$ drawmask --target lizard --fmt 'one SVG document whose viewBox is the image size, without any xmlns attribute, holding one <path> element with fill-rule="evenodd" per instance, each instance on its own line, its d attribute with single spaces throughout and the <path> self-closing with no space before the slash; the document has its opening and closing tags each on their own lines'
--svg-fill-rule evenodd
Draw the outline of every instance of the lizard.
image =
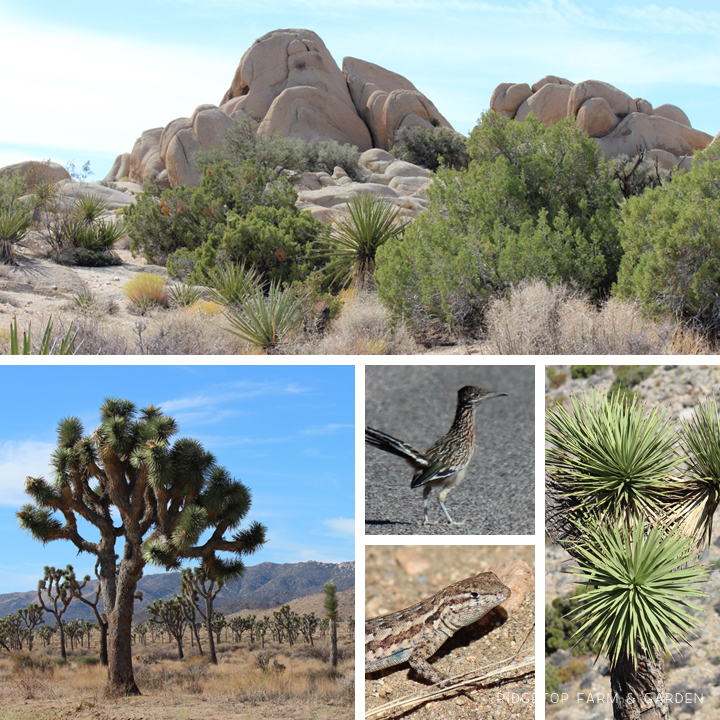
<svg viewBox="0 0 720 720">
<path fill-rule="evenodd" d="M 445 682 L 446 678 L 435 670 L 427 661 L 444 643 L 460 629 L 476 621 L 508 598 L 512 592 L 491 572 L 485 572 L 450 585 L 430 598 L 402 610 L 365 621 L 365 672 L 369 673 L 406 662 L 423 678 L 435 684 Z"/>
</svg>

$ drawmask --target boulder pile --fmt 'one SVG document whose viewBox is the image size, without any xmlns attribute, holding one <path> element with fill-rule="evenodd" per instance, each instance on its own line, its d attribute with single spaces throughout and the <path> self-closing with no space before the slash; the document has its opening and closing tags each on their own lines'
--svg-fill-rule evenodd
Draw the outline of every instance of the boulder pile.
<svg viewBox="0 0 720 720">
<path fill-rule="evenodd" d="M 393 146 L 396 133 L 402 128 L 443 126 L 452 129 L 433 104 L 405 78 L 371 63 L 353 58 L 344 58 L 342 72 L 320 38 L 309 30 L 289 29 L 270 32 L 257 40 L 243 56 L 230 86 L 218 106 L 201 104 L 189 118 L 174 119 L 164 127 L 143 131 L 131 151 L 118 156 L 105 180 L 111 182 L 125 179 L 139 183 L 153 181 L 164 187 L 199 186 L 200 176 L 191 159 L 197 150 L 220 146 L 228 130 L 243 116 L 249 116 L 259 133 L 274 133 L 311 140 L 330 140 L 356 145 L 361 152 L 374 148 L 387 151 Z"/>
<path fill-rule="evenodd" d="M 606 158 L 625 155 L 631 158 L 642 152 L 666 168 L 683 163 L 687 166 L 694 151 L 703 149 L 713 140 L 713 136 L 693 128 L 686 114 L 676 105 L 664 104 L 655 108 L 644 98 L 633 98 L 608 83 L 593 80 L 577 83 L 555 76 L 546 76 L 531 86 L 527 84 L 502 83 L 496 87 L 489 108 L 507 117 L 523 120 L 532 112 L 539 121 L 548 126 L 570 117 L 575 117 L 580 128 L 596 139 Z"/>
</svg>

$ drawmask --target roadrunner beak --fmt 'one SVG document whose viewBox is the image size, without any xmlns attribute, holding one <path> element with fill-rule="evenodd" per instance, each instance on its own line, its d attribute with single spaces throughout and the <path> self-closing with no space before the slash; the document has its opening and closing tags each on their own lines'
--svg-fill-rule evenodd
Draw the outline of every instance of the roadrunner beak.
<svg viewBox="0 0 720 720">
<path fill-rule="evenodd" d="M 507 393 L 503 392 L 489 392 L 483 396 L 480 400 L 485 400 L 497 397 L 505 396 L 509 395 Z"/>
</svg>

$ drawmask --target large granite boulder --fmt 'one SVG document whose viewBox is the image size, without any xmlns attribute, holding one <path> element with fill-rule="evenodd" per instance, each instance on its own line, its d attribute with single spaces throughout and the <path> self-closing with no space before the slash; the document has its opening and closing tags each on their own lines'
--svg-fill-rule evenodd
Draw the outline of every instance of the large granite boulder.
<svg viewBox="0 0 720 720">
<path fill-rule="evenodd" d="M 504 115 L 522 121 L 532 112 L 543 124 L 552 125 L 568 117 L 575 117 L 579 127 L 596 140 L 607 158 L 623 155 L 633 157 L 641 150 L 664 164 L 689 165 L 681 159 L 706 146 L 712 141 L 712 136 L 692 128 L 686 114 L 677 106 L 666 104 L 654 108 L 646 99 L 632 97 L 608 83 L 592 80 L 574 84 L 569 80 L 555 76 L 547 76 L 530 87 L 526 84 L 506 83 L 498 85 L 491 98 L 490 108 Z"/>
<path fill-rule="evenodd" d="M 258 132 L 267 133 L 278 131 L 286 135 L 318 140 L 331 139 L 355 145 L 362 151 L 373 146 L 368 130 L 358 115 L 343 75 L 321 39 L 310 30 L 276 30 L 256 40 L 240 61 L 230 88 L 222 99 L 221 107 L 233 100 L 232 112 L 244 111 L 261 123 Z"/>
<path fill-rule="evenodd" d="M 372 63 L 347 56 L 343 61 L 343 73 L 355 106 L 371 133 L 374 147 L 388 151 L 393 145 L 396 134 L 400 129 L 418 126 L 428 128 L 440 126 L 452 129 L 449 123 L 439 112 L 432 102 L 404 77 Z"/>
<path fill-rule="evenodd" d="M 310 30 L 286 29 L 269 33 L 258 39 L 244 54 L 220 106 L 200 105 L 190 117 L 174 119 L 164 127 L 143 132 L 131 152 L 119 155 L 105 180 L 115 182 L 125 178 L 138 183 L 152 181 L 164 187 L 197 186 L 201 180 L 192 158 L 197 151 L 219 146 L 236 121 L 247 118 L 260 134 L 278 133 L 313 141 L 331 140 L 354 145 L 362 152 L 372 148 L 391 149 L 399 129 L 414 127 L 451 127 L 430 100 L 416 89 L 410 81 L 377 65 L 353 58 L 346 58 L 341 71 L 320 38 Z"/>
<path fill-rule="evenodd" d="M 66 169 L 59 164 L 54 162 L 23 161 L 0 168 L 0 175 L 10 177 L 16 174 L 23 179 L 29 189 L 33 189 L 38 182 L 45 180 L 52 182 L 57 182 L 72 179 Z"/>
</svg>

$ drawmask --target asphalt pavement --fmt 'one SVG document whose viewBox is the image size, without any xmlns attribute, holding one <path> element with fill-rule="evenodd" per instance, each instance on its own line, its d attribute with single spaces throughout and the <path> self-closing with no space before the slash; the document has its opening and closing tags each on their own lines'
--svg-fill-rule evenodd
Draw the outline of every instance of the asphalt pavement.
<svg viewBox="0 0 720 720">
<path fill-rule="evenodd" d="M 489 399 L 479 405 L 476 418 L 476 453 L 463 483 L 451 490 L 445 502 L 452 519 L 465 521 L 464 526 L 449 525 L 437 501 L 437 489 L 432 490 L 429 507 L 430 517 L 438 525 L 422 525 L 422 488 L 410 489 L 413 469 L 401 458 L 365 444 L 365 496 L 366 534 L 473 535 L 526 535 L 534 533 L 534 366 L 512 365 L 370 366 L 366 368 L 365 424 L 424 450 L 449 430 L 454 417 L 458 389 L 465 385 L 476 385 L 492 391 L 506 392 L 509 396 Z"/>
</svg>

